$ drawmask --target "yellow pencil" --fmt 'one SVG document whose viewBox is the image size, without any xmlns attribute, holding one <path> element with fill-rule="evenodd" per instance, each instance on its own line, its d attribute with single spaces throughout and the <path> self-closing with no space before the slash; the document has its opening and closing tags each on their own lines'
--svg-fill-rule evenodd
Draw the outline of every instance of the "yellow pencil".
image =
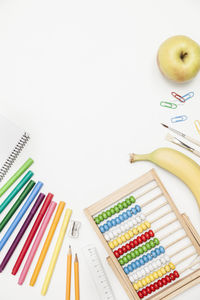
<svg viewBox="0 0 200 300">
<path fill-rule="evenodd" d="M 63 241 L 67 228 L 72 212 L 72 210 L 71 209 L 67 209 L 65 213 L 65 215 L 63 221 L 58 238 L 54 249 L 53 253 L 48 270 L 42 287 L 41 294 L 44 295 L 46 294 L 51 278 L 52 277 L 56 262 L 62 245 Z"/>
<path fill-rule="evenodd" d="M 79 282 L 79 263 L 78 258 L 76 253 L 75 255 L 74 268 L 75 288 L 75 300 L 80 300 Z"/>
<path fill-rule="evenodd" d="M 29 284 L 32 286 L 34 286 L 39 274 L 43 263 L 50 245 L 54 234 L 56 229 L 62 213 L 66 203 L 61 201 L 58 206 L 56 213 L 50 228 L 46 239 L 42 249 L 40 255 L 33 273 Z"/>
<path fill-rule="evenodd" d="M 71 246 L 69 246 L 69 249 L 67 257 L 67 269 L 66 284 L 66 300 L 70 300 L 71 284 L 71 271 L 72 259 L 72 255 Z"/>
</svg>

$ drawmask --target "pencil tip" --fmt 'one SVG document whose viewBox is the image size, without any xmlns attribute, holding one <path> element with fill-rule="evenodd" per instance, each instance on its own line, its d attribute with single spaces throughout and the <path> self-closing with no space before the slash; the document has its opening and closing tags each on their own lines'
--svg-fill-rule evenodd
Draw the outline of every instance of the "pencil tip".
<svg viewBox="0 0 200 300">
<path fill-rule="evenodd" d="M 168 128 L 168 126 L 162 123 L 160 124 L 166 128 Z"/>
</svg>

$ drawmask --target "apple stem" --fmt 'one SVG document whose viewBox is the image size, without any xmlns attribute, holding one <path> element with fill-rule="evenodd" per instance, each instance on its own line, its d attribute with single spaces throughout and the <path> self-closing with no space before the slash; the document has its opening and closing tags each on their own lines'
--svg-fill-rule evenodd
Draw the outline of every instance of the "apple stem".
<svg viewBox="0 0 200 300">
<path fill-rule="evenodd" d="M 187 52 L 183 53 L 184 52 L 181 52 L 180 57 L 183 61 L 188 54 Z"/>
</svg>

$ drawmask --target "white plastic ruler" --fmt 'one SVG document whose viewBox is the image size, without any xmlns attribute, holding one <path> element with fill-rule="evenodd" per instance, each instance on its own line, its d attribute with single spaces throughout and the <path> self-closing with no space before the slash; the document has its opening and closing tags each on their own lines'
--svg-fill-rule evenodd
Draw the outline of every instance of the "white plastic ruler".
<svg viewBox="0 0 200 300">
<path fill-rule="evenodd" d="M 110 284 L 99 257 L 98 253 L 96 249 L 93 245 L 89 245 L 85 247 L 84 246 L 83 251 L 84 255 L 87 261 L 87 263 L 93 279 L 95 283 L 97 290 L 101 300 L 115 300 L 115 298 Z"/>
</svg>

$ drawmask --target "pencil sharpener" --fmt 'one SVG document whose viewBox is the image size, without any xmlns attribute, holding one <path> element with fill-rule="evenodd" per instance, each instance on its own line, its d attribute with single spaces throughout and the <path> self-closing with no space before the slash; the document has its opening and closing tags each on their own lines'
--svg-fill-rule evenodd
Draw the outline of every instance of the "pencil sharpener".
<svg viewBox="0 0 200 300">
<path fill-rule="evenodd" d="M 79 236 L 79 232 L 81 224 L 80 222 L 72 220 L 70 223 L 70 227 L 69 234 L 68 233 L 69 237 L 74 238 L 78 238 Z"/>
</svg>

